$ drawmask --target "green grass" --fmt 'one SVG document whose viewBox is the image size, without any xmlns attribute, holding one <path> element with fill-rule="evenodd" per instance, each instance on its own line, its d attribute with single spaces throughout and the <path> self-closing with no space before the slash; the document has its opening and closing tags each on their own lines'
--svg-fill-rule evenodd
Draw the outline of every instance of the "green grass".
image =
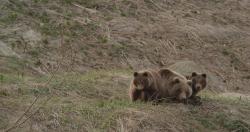
<svg viewBox="0 0 250 132">
<path fill-rule="evenodd" d="M 230 120 L 224 123 L 223 126 L 229 130 L 231 131 L 244 132 L 249 132 L 250 130 L 250 126 L 249 122 L 248 124 L 245 122 L 239 119 L 235 120 Z"/>
<path fill-rule="evenodd" d="M 32 0 L 33 2 L 38 3 L 48 3 L 50 1 L 48 0 Z"/>
<path fill-rule="evenodd" d="M 1 22 L 8 24 L 13 24 L 17 19 L 17 13 L 13 12 L 8 13 L 7 15 L 0 19 Z"/>
<path fill-rule="evenodd" d="M 250 120 L 249 117 L 245 119 L 241 117 L 245 117 L 244 113 L 231 113 L 230 110 L 231 108 L 239 110 L 242 109 L 246 110 L 250 108 L 249 101 L 250 100 L 244 99 L 240 99 L 234 96 L 223 96 L 219 94 L 215 94 L 207 91 L 204 91 L 200 94 L 203 102 L 210 103 L 206 105 L 207 109 L 200 109 L 199 107 L 195 107 L 191 109 L 189 114 L 190 118 L 190 119 L 198 121 L 198 123 L 206 129 L 211 131 L 213 130 L 224 129 L 228 131 L 246 132 L 250 130 L 250 124 L 245 120 Z"/>
<path fill-rule="evenodd" d="M 36 96 L 40 96 L 39 102 L 36 105 L 36 107 L 40 106 L 45 99 L 52 94 L 52 99 L 47 104 L 42 106 L 41 110 L 32 118 L 35 120 L 39 120 L 41 124 L 46 123 L 48 130 L 57 130 L 60 128 L 66 130 L 76 131 L 87 130 L 106 131 L 117 130 L 118 120 L 127 120 L 135 121 L 139 116 L 143 123 L 150 125 L 155 122 L 161 124 L 153 124 L 156 125 L 160 125 L 164 126 L 165 119 L 167 119 L 169 115 L 176 114 L 175 118 L 179 121 L 183 118 L 188 123 L 186 127 L 191 131 L 200 130 L 221 130 L 246 132 L 249 128 L 248 118 L 242 119 L 242 115 L 234 114 L 233 115 L 227 110 L 231 107 L 235 107 L 238 109 L 248 110 L 250 108 L 247 101 L 241 103 L 236 98 L 217 95 L 207 91 L 203 91 L 201 95 L 203 103 L 207 109 L 203 109 L 202 106 L 180 106 L 187 110 L 175 109 L 179 107 L 174 104 L 160 104 L 156 107 L 150 103 L 143 103 L 138 101 L 134 103 L 129 100 L 127 92 L 130 80 L 126 80 L 126 82 L 114 81 L 114 79 L 118 79 L 121 77 L 131 77 L 132 71 L 128 69 L 113 69 L 111 70 L 95 70 L 80 74 L 78 73 L 57 73 L 48 85 L 45 85 L 50 76 L 35 77 L 25 76 L 21 79 L 7 80 L 13 75 L 4 74 L 4 86 L 6 87 L 15 84 L 19 87 L 19 91 L 11 91 L 12 89 L 6 91 L 2 90 L 0 93 L 1 97 L 8 97 L 8 98 L 4 105 L 13 108 L 20 108 L 20 112 L 24 111 Z M 194 122 L 203 127 L 195 130 L 191 129 Z M 141 112 L 148 116 L 146 117 L 140 117 Z M 135 115 L 128 113 L 129 109 L 133 111 Z M 164 120 L 164 122 L 159 122 L 158 120 Z M 182 114 L 177 114 L 176 112 L 184 113 Z M 2 127 L 6 128 L 6 124 Z"/>
<path fill-rule="evenodd" d="M 239 98 L 241 97 L 233 96 L 224 96 L 222 95 L 209 92 L 203 91 L 201 95 L 203 96 L 203 100 L 205 101 L 209 101 L 218 102 L 224 104 L 232 105 L 243 106 L 250 107 L 249 100 L 248 98 L 248 100 L 244 99 Z"/>
<path fill-rule="evenodd" d="M 36 104 L 39 106 L 48 95 L 54 95 L 47 105 L 43 106 L 39 113 L 33 118 L 37 118 L 43 122 L 50 122 L 50 120 L 58 120 L 58 122 L 66 128 L 74 130 L 80 129 L 84 123 L 88 122 L 90 128 L 96 128 L 97 130 L 108 129 L 116 123 L 116 117 L 120 116 L 119 112 L 127 108 L 135 108 L 141 103 L 133 103 L 126 99 L 127 95 L 128 94 L 124 94 L 120 91 L 126 91 L 127 87 L 123 86 L 123 89 L 115 89 L 111 81 L 114 76 L 126 75 L 130 74 L 130 70 L 101 70 L 99 71 L 91 71 L 84 74 L 69 73 L 65 74 L 58 73 L 48 84 L 49 85 L 44 85 L 50 77 L 50 76 L 37 77 L 33 78 L 29 76 L 25 76 L 19 79 L 18 77 L 14 78 L 13 74 L 2 74 L 2 83 L 6 87 L 16 84 L 19 89 L 17 91 L 13 89 L 8 89 L 6 92 L 5 89 L 0 89 L 0 96 L 4 97 L 8 96 L 8 100 L 5 105 L 5 106 L 9 107 L 10 105 L 14 108 L 23 107 L 19 110 L 23 112 L 26 106 L 27 108 L 27 104 L 31 103 L 35 96 L 40 96 L 40 102 Z M 45 119 L 40 119 L 43 113 L 49 113 Z M 57 112 L 58 119 L 54 119 L 51 114 Z M 49 127 L 56 127 L 55 124 L 50 124 Z M 118 96 L 114 98 L 107 99 L 111 96 Z M 104 96 L 105 93 L 112 95 L 110 96 Z M 2 128 L 6 128 L 6 124 L 3 124 Z M 19 105 L 24 104 L 24 107 Z M 75 113 L 79 116 L 74 116 Z M 76 95 L 78 96 L 72 96 L 72 94 Z M 73 114 L 73 119 L 71 114 Z M 24 100 L 21 102 L 19 101 Z"/>
<path fill-rule="evenodd" d="M 21 59 L 20 59 L 16 57 L 4 57 L 0 56 L 0 57 L 3 62 L 1 66 L 0 67 L 0 68 L 5 69 L 6 69 L 10 72 L 7 73 L 10 73 L 21 72 L 21 69 L 23 72 L 23 70 L 26 66 L 24 65 L 28 63 L 28 61 Z M 4 72 L 4 70 L 0 71 L 3 72 Z"/>
<path fill-rule="evenodd" d="M 65 73 L 63 67 L 54 76 L 48 84 L 51 75 L 37 75 L 36 71 L 30 68 L 36 68 L 47 62 L 54 61 L 62 56 L 55 54 L 58 50 L 62 34 L 64 38 L 65 49 L 71 46 L 73 52 L 77 53 L 77 63 L 80 69 L 82 63 L 89 63 L 88 68 L 97 63 L 107 63 L 102 67 L 107 68 L 122 59 L 121 52 L 129 57 L 146 58 L 150 62 L 156 64 L 158 57 L 153 53 L 155 48 L 163 47 L 157 38 L 167 36 L 172 45 L 181 48 L 183 52 L 189 53 L 195 46 L 188 47 L 194 39 L 187 34 L 198 31 L 202 33 L 196 37 L 202 39 L 202 43 L 206 44 L 207 51 L 215 51 L 216 45 L 223 44 L 219 55 L 215 52 L 210 57 L 221 55 L 230 60 L 233 67 L 241 68 L 243 62 L 231 49 L 237 37 L 229 38 L 235 34 L 241 37 L 238 48 L 243 48 L 242 44 L 246 35 L 243 31 L 226 26 L 235 23 L 237 28 L 248 24 L 244 21 L 247 13 L 232 4 L 232 9 L 236 9 L 243 14 L 235 19 L 232 12 L 231 14 L 233 23 L 220 16 L 225 12 L 217 0 L 210 1 L 205 4 L 201 2 L 191 4 L 190 1 L 170 1 L 166 2 L 147 0 L 142 1 L 124 0 L 118 1 L 108 0 L 4 0 L 0 6 L 1 14 L 0 19 L 1 31 L 0 38 L 5 43 L 10 45 L 13 51 L 20 55 L 20 58 L 0 56 L 0 129 L 5 129 L 12 125 L 30 105 L 36 96 L 40 98 L 31 111 L 42 105 L 42 108 L 31 119 L 15 131 L 26 131 L 33 126 L 40 131 L 120 131 L 124 130 L 145 131 L 228 131 L 235 131 L 244 132 L 249 131 L 250 113 L 250 100 L 233 96 L 226 96 L 203 91 L 201 94 L 203 105 L 195 106 L 170 103 L 155 105 L 139 102 L 132 103 L 128 97 L 128 90 L 132 73 L 132 69 L 121 69 L 91 70 L 85 73 L 71 72 Z M 37 42 L 39 46 L 31 47 L 22 36 L 27 30 L 33 30 L 42 34 L 42 42 Z M 196 6 L 201 8 L 203 15 L 195 14 L 191 15 L 190 19 L 183 17 L 189 9 L 196 10 Z M 214 41 L 212 31 L 215 35 L 217 31 L 226 33 L 221 36 L 217 36 Z M 172 63 L 176 57 L 170 56 L 166 62 Z M 49 96 L 53 97 L 46 105 L 42 104 Z M 110 29 L 111 39 L 107 37 L 107 25 Z M 148 28 L 160 28 L 160 33 L 154 33 L 159 30 L 148 30 Z M 210 10 L 209 6 L 210 2 L 217 10 Z M 211 33 L 202 32 L 207 28 L 211 29 Z M 205 21 L 206 25 L 202 27 L 197 27 Z M 146 46 L 147 51 L 142 50 L 141 46 Z M 126 30 L 126 25 L 134 25 Z M 164 57 L 169 54 L 161 52 Z M 242 79 L 250 79 L 248 75 Z M 199 24 L 192 24 L 192 20 Z M 24 47 L 28 48 L 24 54 Z M 216 19 L 210 18 L 211 14 Z M 151 44 L 156 44 L 153 49 Z M 217 42 L 211 46 L 211 42 Z M 68 56 L 68 52 L 62 55 Z M 120 63 L 114 66 L 120 67 Z M 77 3 L 80 7 L 73 5 Z M 221 26 L 220 30 L 215 28 Z M 45 57 L 52 54 L 50 58 Z M 24 116 L 28 117 L 30 112 Z M 226 4 L 231 5 L 232 1 Z M 238 25 L 238 21 L 243 24 Z"/>
<path fill-rule="evenodd" d="M 198 124 L 200 124 L 207 130 L 215 130 L 224 129 L 230 131 L 248 132 L 250 129 L 250 124 L 248 123 L 240 117 L 235 115 L 233 116 L 229 114 L 231 113 L 220 111 L 213 111 L 213 112 L 208 114 L 204 113 L 202 112 L 204 111 L 199 111 L 198 113 L 190 115 L 192 117 L 189 119 L 198 121 Z"/>
<path fill-rule="evenodd" d="M 71 129 L 72 130 L 76 130 L 80 129 L 84 126 L 89 127 L 90 131 L 93 127 L 94 128 L 99 131 L 107 130 L 116 125 L 116 119 L 119 117 L 123 116 L 121 112 L 129 108 L 138 108 L 144 106 L 142 103 L 133 103 L 128 100 L 109 100 L 87 99 L 82 99 L 74 97 L 53 97 L 47 105 L 43 107 L 41 111 L 37 116 L 38 119 L 40 116 L 39 114 L 56 112 L 58 117 L 56 120 L 65 128 Z M 56 117 L 50 117 L 53 115 L 48 115 L 47 121 L 54 119 Z"/>
<path fill-rule="evenodd" d="M 6 128 L 7 124 L 8 126 L 9 121 L 6 114 L 2 113 L 0 115 L 0 130 Z"/>
<path fill-rule="evenodd" d="M 127 119 L 128 114 L 127 113 L 128 109 L 133 109 L 147 114 L 151 113 L 148 118 L 155 121 L 158 117 L 167 118 L 169 113 L 176 113 L 176 108 L 172 110 L 175 105 L 166 105 L 154 106 L 150 104 L 140 102 L 132 103 L 128 98 L 127 92 L 129 85 L 130 77 L 132 77 L 132 70 L 128 69 L 114 69 L 110 70 L 94 70 L 83 73 L 56 73 L 54 78 L 46 85 L 45 85 L 51 76 L 35 76 L 24 74 L 22 76 L 11 73 L 1 73 L 0 80 L 5 89 L 0 89 L 0 97 L 5 99 L 3 106 L 18 109 L 21 113 L 25 110 L 35 97 L 39 95 L 40 97 L 38 107 L 46 97 L 52 95 L 53 97 L 39 112 L 33 119 L 41 120 L 41 123 L 49 123 L 47 127 L 50 129 L 58 129 L 58 124 L 54 124 L 50 122 L 58 122 L 63 129 L 69 129 L 73 131 L 79 131 L 83 129 L 100 131 L 117 130 L 117 121 L 121 119 Z M 202 91 L 201 95 L 203 103 L 208 109 L 200 109 L 203 107 L 195 106 L 183 106 L 190 110 L 185 111 L 177 110 L 185 113 L 182 116 L 177 115 L 177 119 L 185 118 L 185 122 L 189 122 L 186 128 L 191 128 L 193 121 L 203 127 L 197 130 L 221 130 L 245 132 L 249 130 L 249 118 L 243 119 L 243 113 L 233 115 L 227 110 L 231 108 L 242 109 L 248 111 L 250 107 L 249 100 L 240 99 L 234 96 L 223 96 L 219 94 L 215 94 L 208 91 Z M 13 58 L 9 58 L 8 64 L 13 67 L 19 67 L 26 63 L 19 62 Z M 11 124 L 7 123 L 2 125 L 2 129 Z M 150 120 L 145 120 L 145 124 L 151 124 Z M 215 107 L 215 109 L 210 110 L 210 105 Z"/>
<path fill-rule="evenodd" d="M 198 120 L 205 128 L 213 130 L 216 128 L 216 124 L 215 126 L 214 122 L 212 122 L 209 118 L 203 117 L 195 119 Z"/>
<path fill-rule="evenodd" d="M 11 74 L 6 74 L 0 73 L 0 82 L 3 84 L 17 84 L 23 82 L 25 78 L 24 79 L 21 75 Z"/>
<path fill-rule="evenodd" d="M 234 119 L 234 118 L 229 116 L 224 113 L 218 113 L 215 117 L 214 119 L 216 123 L 220 124 L 223 127 L 230 131 L 244 132 L 248 132 L 250 129 L 250 124 L 245 122 L 245 121 L 241 119 L 238 116 L 237 118 L 239 119 Z"/>
<path fill-rule="evenodd" d="M 40 94 L 44 95 L 49 94 L 51 90 L 54 90 L 59 93 L 75 92 L 82 96 L 93 96 L 97 93 L 103 93 L 106 98 L 110 93 L 119 92 L 119 91 L 114 90 L 110 87 L 114 87 L 114 84 L 112 82 L 112 77 L 115 76 L 125 75 L 129 75 L 131 71 L 129 70 L 114 70 L 110 71 L 106 70 L 101 70 L 99 71 L 91 71 L 84 74 L 73 73 L 69 73 L 65 74 L 61 73 L 56 74 L 48 83 L 48 80 L 52 77 L 50 76 L 35 77 L 28 76 L 24 74 L 23 76 L 16 74 L 7 74 L 1 73 L 0 76 L 0 80 L 1 84 L 10 85 L 16 84 L 20 87 L 20 92 L 24 94 L 30 94 L 34 95 Z M 124 89 L 117 89 L 120 90 L 126 90 Z"/>
<path fill-rule="evenodd" d="M 250 129 L 250 124 L 246 122 L 238 117 L 230 117 L 228 114 L 230 113 L 226 113 L 217 111 L 212 113 L 211 114 L 206 116 L 202 114 L 196 115 L 195 120 L 196 120 L 205 128 L 211 130 L 216 130 L 220 128 L 227 129 L 225 130 L 231 131 L 244 132 L 248 132 Z"/>
<path fill-rule="evenodd" d="M 107 43 L 108 42 L 108 38 L 105 36 L 99 36 L 98 38 L 98 42 L 101 43 Z"/>
<path fill-rule="evenodd" d="M 223 49 L 222 54 L 226 56 L 227 56 L 231 54 L 227 49 Z"/>
</svg>

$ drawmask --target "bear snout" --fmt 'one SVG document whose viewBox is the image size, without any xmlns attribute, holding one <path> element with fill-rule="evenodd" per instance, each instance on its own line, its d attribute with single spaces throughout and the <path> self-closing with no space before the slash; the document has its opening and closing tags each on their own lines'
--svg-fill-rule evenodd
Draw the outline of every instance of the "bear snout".
<svg viewBox="0 0 250 132">
<path fill-rule="evenodd" d="M 201 90 L 201 88 L 202 88 L 200 84 L 197 84 L 196 87 L 197 90 Z"/>
</svg>

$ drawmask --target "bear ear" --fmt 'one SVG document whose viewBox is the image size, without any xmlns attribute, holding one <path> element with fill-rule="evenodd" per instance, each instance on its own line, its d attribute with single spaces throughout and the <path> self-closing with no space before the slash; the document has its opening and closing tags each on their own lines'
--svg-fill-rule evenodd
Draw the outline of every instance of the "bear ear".
<svg viewBox="0 0 250 132">
<path fill-rule="evenodd" d="M 173 82 L 175 83 L 179 83 L 180 82 L 179 78 L 174 78 Z"/>
<path fill-rule="evenodd" d="M 138 72 L 134 72 L 133 76 L 134 74 L 134 77 L 138 76 Z"/>
<path fill-rule="evenodd" d="M 144 77 L 148 77 L 148 73 L 146 72 L 144 73 L 143 74 Z"/>
<path fill-rule="evenodd" d="M 159 72 L 161 76 L 166 76 L 170 74 L 172 72 L 168 69 L 164 68 L 162 70 L 161 68 Z"/>
<path fill-rule="evenodd" d="M 204 73 L 201 75 L 205 78 L 206 78 L 206 74 Z"/>
<path fill-rule="evenodd" d="M 185 76 L 186 79 L 189 80 L 191 79 L 191 76 Z"/>
<path fill-rule="evenodd" d="M 197 75 L 197 73 L 196 72 L 192 72 L 192 77 L 198 76 Z"/>
</svg>

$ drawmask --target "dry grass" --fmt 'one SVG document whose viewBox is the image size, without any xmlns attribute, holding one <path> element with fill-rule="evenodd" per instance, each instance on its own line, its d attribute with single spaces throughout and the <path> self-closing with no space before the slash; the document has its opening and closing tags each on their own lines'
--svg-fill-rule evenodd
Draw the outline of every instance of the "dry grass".
<svg viewBox="0 0 250 132">
<path fill-rule="evenodd" d="M 35 97 L 40 96 L 39 101 L 35 103 L 34 108 L 42 108 L 14 131 L 240 131 L 245 132 L 249 131 L 250 114 L 249 109 L 249 74 L 250 65 L 249 55 L 250 51 L 249 42 L 249 27 L 250 1 L 240 1 L 212 0 L 208 1 L 184 0 L 169 1 L 153 0 L 61 0 L 3 0 L 0 6 L 0 34 L 1 44 L 5 44 L 12 53 L 17 56 L 7 56 L 0 52 L 0 129 L 5 130 L 13 125 L 16 121 L 31 104 Z M 155 106 L 149 103 L 131 103 L 128 99 L 127 92 L 132 70 L 161 67 L 176 63 L 178 61 L 190 60 L 201 66 L 205 72 L 209 73 L 210 84 L 219 84 L 217 85 L 209 85 L 209 91 L 205 91 L 201 94 L 203 101 L 203 106 L 195 106 L 169 103 Z M 45 84 L 47 79 L 54 73 L 55 75 L 47 87 Z M 53 97 L 48 103 L 44 105 L 49 96 Z M 28 113 L 23 117 L 27 118 L 32 113 Z M 210 91 L 221 91 L 217 94 Z"/>
<path fill-rule="evenodd" d="M 1 94 L 1 107 L 1 111 L 5 114 L 6 118 L 2 118 L 1 129 L 5 129 L 11 126 L 16 120 L 27 108 L 38 94 L 40 98 L 31 111 L 35 110 L 36 108 L 41 107 L 37 113 L 33 115 L 30 119 L 19 127 L 13 131 L 36 131 L 40 130 L 49 131 L 133 131 L 142 131 L 146 130 L 155 131 L 187 131 L 196 130 L 200 131 L 207 130 L 238 130 L 247 131 L 249 127 L 250 116 L 245 116 L 250 114 L 249 107 L 250 101 L 248 97 L 228 96 L 225 94 L 215 94 L 208 91 L 201 92 L 201 96 L 204 103 L 200 106 L 196 106 L 170 103 L 164 103 L 157 105 L 153 105 L 150 103 L 144 103 L 138 102 L 134 103 L 130 102 L 127 95 L 131 71 L 118 70 L 106 71 L 91 71 L 84 74 L 75 74 L 71 73 L 65 74 L 57 74 L 48 86 L 43 85 L 47 79 L 43 77 L 34 79 L 29 77 L 24 77 L 24 79 L 17 82 L 17 86 L 20 90 L 13 88 L 7 90 L 8 94 Z M 10 88 L 13 87 L 13 82 L 5 81 L 2 85 Z M 47 99 L 48 95 L 53 95 L 49 102 L 44 104 Z M 6 92 L 2 87 L 0 93 Z M 25 117 L 26 119 L 29 115 L 28 113 Z"/>
</svg>

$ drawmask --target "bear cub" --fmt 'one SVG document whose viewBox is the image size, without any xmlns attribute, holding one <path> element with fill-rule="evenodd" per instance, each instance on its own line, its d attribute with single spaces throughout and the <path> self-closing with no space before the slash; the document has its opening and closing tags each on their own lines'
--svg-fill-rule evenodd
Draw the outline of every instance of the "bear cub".
<svg viewBox="0 0 250 132">
<path fill-rule="evenodd" d="M 199 73 L 193 72 L 191 76 L 186 76 L 187 79 L 192 81 L 192 84 L 191 85 L 193 93 L 192 94 L 190 98 L 193 102 L 194 101 L 195 104 L 201 104 L 201 98 L 198 96 L 196 95 L 205 88 L 207 84 L 207 75 L 204 73 Z"/>
<path fill-rule="evenodd" d="M 192 81 L 192 86 L 191 84 L 193 92 L 191 98 L 194 97 L 202 90 L 206 87 L 207 83 L 206 77 L 207 77 L 205 73 L 199 73 L 193 72 L 191 76 L 187 76 L 187 79 Z"/>
</svg>

